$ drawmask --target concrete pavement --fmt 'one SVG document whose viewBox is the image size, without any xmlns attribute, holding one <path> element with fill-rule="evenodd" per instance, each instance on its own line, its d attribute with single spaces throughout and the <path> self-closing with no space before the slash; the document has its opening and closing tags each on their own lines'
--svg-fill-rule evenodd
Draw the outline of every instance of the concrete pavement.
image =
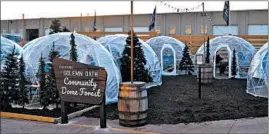
<svg viewBox="0 0 269 134">
<path fill-rule="evenodd" d="M 173 124 L 153 125 L 147 125 L 140 127 L 130 128 L 119 126 L 118 120 L 107 120 L 107 124 L 108 128 L 106 129 L 99 129 L 99 118 L 93 118 L 79 117 L 69 121 L 69 124 L 61 125 L 63 124 L 53 124 L 38 122 L 22 120 L 10 119 L 1 118 L 1 133 L 240 133 L 244 134 L 249 133 L 255 134 L 262 133 L 268 133 L 268 117 L 258 118 L 239 119 L 233 120 L 228 120 L 214 121 L 199 123 L 179 124 L 171 125 Z"/>
</svg>

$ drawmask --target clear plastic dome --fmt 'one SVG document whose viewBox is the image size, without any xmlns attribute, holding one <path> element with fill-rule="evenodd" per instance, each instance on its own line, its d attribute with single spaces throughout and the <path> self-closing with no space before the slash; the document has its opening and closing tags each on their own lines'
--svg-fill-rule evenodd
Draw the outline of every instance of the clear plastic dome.
<svg viewBox="0 0 269 134">
<path fill-rule="evenodd" d="M 234 77 L 239 78 L 247 78 L 248 68 L 253 57 L 256 52 L 256 50 L 253 46 L 252 44 L 241 38 L 234 36 L 219 36 L 212 39 L 210 39 L 210 62 L 215 68 L 215 64 L 217 63 L 214 63 L 217 51 L 218 51 L 224 48 L 227 50 L 228 50 L 228 57 L 229 65 L 228 63 L 229 71 L 229 77 L 233 77 L 231 75 L 231 71 L 232 55 L 234 49 L 236 51 L 237 67 L 237 75 Z M 200 48 L 197 50 L 196 54 L 204 54 L 204 44 L 202 44 Z M 215 73 L 212 74 L 215 75 Z"/>
<path fill-rule="evenodd" d="M 115 63 L 111 54 L 98 42 L 84 35 L 74 33 L 76 46 L 77 44 L 78 62 L 79 62 L 91 65 L 103 67 L 106 69 L 108 75 L 106 85 L 106 103 L 110 103 L 117 102 L 119 86 L 121 82 L 121 76 L 119 71 Z M 23 54 L 26 65 L 26 75 L 30 77 L 32 82 L 35 83 L 37 79 L 35 76 L 38 70 L 39 64 L 39 60 L 41 56 L 41 52 L 46 63 L 49 63 L 49 58 L 48 56 L 52 48 L 53 41 L 55 45 L 55 49 L 59 52 L 60 57 L 65 59 L 69 59 L 70 57 L 69 53 L 70 49 L 70 43 L 71 37 L 70 39 L 71 32 L 67 32 L 65 33 L 60 33 L 49 35 L 42 37 L 36 39 L 26 44 L 23 48 L 22 54 Z"/>
<path fill-rule="evenodd" d="M 147 84 L 147 86 L 148 88 L 153 86 L 160 85 L 162 84 L 162 80 L 160 68 L 160 64 L 158 59 L 157 56 L 149 45 L 143 41 L 144 40 L 139 39 L 139 42 L 142 43 L 142 48 L 144 52 L 145 57 L 147 62 L 145 66 L 145 67 L 149 69 L 152 79 L 153 77 L 153 82 Z M 99 38 L 98 41 L 107 48 L 108 51 L 111 52 L 117 63 L 118 68 L 120 68 L 120 61 L 121 55 L 125 47 L 127 36 L 128 38 L 128 35 L 122 34 L 117 34 L 115 35 L 109 35 Z"/>
<path fill-rule="evenodd" d="M 268 43 L 265 43 L 255 55 L 252 60 L 249 68 L 247 80 L 247 93 L 251 94 L 255 96 L 266 97 L 268 97 Z"/>
<path fill-rule="evenodd" d="M 154 51 L 157 54 L 158 58 L 161 62 L 161 66 L 162 74 L 165 75 L 176 75 L 180 74 L 180 70 L 179 72 L 177 66 L 179 64 L 182 58 L 184 47 L 185 49 L 185 44 L 171 37 L 165 36 L 156 36 L 158 37 L 154 37 L 146 41 L 146 42 Z M 190 55 L 191 57 L 191 52 Z"/>
<path fill-rule="evenodd" d="M 5 65 L 5 62 L 7 59 L 8 54 L 11 54 L 13 50 L 15 44 L 15 55 L 18 56 L 19 56 L 22 50 L 21 46 L 20 46 L 16 43 L 2 36 L 1 37 L 1 49 L 0 54 L 1 64 L 1 68 L 2 70 Z"/>
</svg>

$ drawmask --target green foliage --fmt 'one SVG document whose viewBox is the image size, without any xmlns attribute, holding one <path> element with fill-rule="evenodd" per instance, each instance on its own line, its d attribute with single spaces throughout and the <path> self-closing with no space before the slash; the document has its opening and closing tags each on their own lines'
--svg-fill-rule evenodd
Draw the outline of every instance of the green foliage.
<svg viewBox="0 0 269 134">
<path fill-rule="evenodd" d="M 183 52 L 183 56 L 180 62 L 179 66 L 179 70 L 183 71 L 184 69 L 185 71 L 185 76 L 187 73 L 188 71 L 188 74 L 192 73 L 194 71 L 193 68 L 193 63 L 190 56 L 189 52 L 188 48 L 189 50 L 189 48 L 186 43 L 184 44 L 186 44 L 184 49 Z"/>
<path fill-rule="evenodd" d="M 237 70 L 236 72 L 237 67 L 236 58 L 236 53 L 234 49 L 233 51 L 232 64 L 232 69 L 231 67 L 232 71 L 231 69 L 232 73 L 231 71 L 232 74 L 233 79 L 237 74 Z"/>
<path fill-rule="evenodd" d="M 71 48 L 70 53 L 70 59 L 73 61 L 77 61 L 78 56 L 76 47 L 75 38 L 74 34 L 72 33 L 70 37 L 71 38 L 70 43 Z"/>
<path fill-rule="evenodd" d="M 7 55 L 7 61 L 5 62 L 5 66 L 2 73 L 3 73 L 1 77 L 1 91 L 0 95 L 1 99 L 1 107 L 6 108 L 11 107 L 11 103 L 14 101 L 16 102 L 18 99 L 18 82 L 19 78 L 18 71 L 18 64 L 17 57 L 15 57 L 15 44 L 12 53 Z"/>
<path fill-rule="evenodd" d="M 206 47 L 206 53 L 205 62 L 208 63 L 210 62 L 210 43 L 209 38 L 208 36 Z"/>
<path fill-rule="evenodd" d="M 152 82 L 152 79 L 150 75 L 149 70 L 145 68 L 146 61 L 144 53 L 142 47 L 141 43 L 140 43 L 138 38 L 134 32 L 134 38 L 133 36 L 134 42 L 134 79 L 135 81 L 139 81 Z M 131 57 L 131 32 L 129 31 L 128 35 L 129 35 L 126 40 L 126 43 L 125 48 L 122 54 L 122 58 L 120 59 L 121 63 L 121 67 L 122 81 L 128 81 L 132 80 L 130 79 L 131 73 L 130 75 Z"/>
<path fill-rule="evenodd" d="M 19 70 L 19 90 L 18 97 L 19 95 L 17 103 L 23 106 L 24 109 L 24 105 L 28 103 L 29 103 L 28 96 L 28 90 L 26 86 L 27 82 L 27 81 L 24 74 L 25 70 L 25 64 L 23 58 L 23 54 L 20 59 Z"/>
<path fill-rule="evenodd" d="M 48 74 L 49 76 L 48 78 L 50 82 L 48 86 L 49 89 L 47 89 L 53 91 L 52 97 L 51 99 L 53 104 L 56 104 L 56 108 L 58 108 L 59 100 L 60 102 L 59 93 L 57 89 L 56 80 L 54 69 L 52 63 L 54 58 L 58 58 L 59 56 L 59 52 L 55 50 L 54 46 L 55 48 L 54 41 L 52 47 L 52 48 L 49 55 L 50 64 L 49 62 L 50 69 Z"/>
<path fill-rule="evenodd" d="M 40 87 L 40 97 L 39 101 L 41 106 L 43 106 L 43 110 L 44 109 L 52 103 L 51 100 L 52 97 L 51 97 L 53 93 L 50 87 L 50 81 L 48 77 L 49 77 L 45 72 L 45 63 L 43 59 L 42 55 L 41 53 L 41 57 L 39 61 L 39 66 L 38 75 Z"/>
<path fill-rule="evenodd" d="M 56 20 L 53 20 L 51 25 L 50 26 L 51 31 L 52 30 L 49 34 L 52 34 L 61 32 L 61 27 L 60 20 L 54 19 Z"/>
</svg>

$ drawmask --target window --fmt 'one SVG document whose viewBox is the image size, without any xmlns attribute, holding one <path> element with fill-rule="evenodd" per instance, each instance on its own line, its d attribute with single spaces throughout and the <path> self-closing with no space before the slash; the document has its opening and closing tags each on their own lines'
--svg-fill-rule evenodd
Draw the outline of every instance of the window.
<svg viewBox="0 0 269 134">
<path fill-rule="evenodd" d="M 185 33 L 184 31 L 185 35 L 190 35 L 192 31 L 191 30 L 191 25 L 185 25 Z"/>
<path fill-rule="evenodd" d="M 109 28 L 104 28 L 104 31 L 107 32 L 123 32 L 123 28 L 121 27 L 111 27 Z"/>
<path fill-rule="evenodd" d="M 230 34 L 234 35 L 238 35 L 238 26 L 213 26 L 213 35 L 226 35 Z"/>
<path fill-rule="evenodd" d="M 50 31 L 50 29 L 48 28 L 46 29 L 45 30 L 45 35 L 49 35 Z"/>
<path fill-rule="evenodd" d="M 268 25 L 248 25 L 248 35 L 268 35 Z"/>
<path fill-rule="evenodd" d="M 149 32 L 149 28 L 147 27 L 133 27 L 134 32 Z"/>
<path fill-rule="evenodd" d="M 171 26 L 169 31 L 169 35 L 175 35 L 176 33 L 176 27 L 175 26 Z"/>
<path fill-rule="evenodd" d="M 207 34 L 207 25 L 201 25 L 201 34 Z"/>
<path fill-rule="evenodd" d="M 10 33 L 14 34 L 15 32 L 15 30 L 13 29 L 11 29 Z"/>
<path fill-rule="evenodd" d="M 90 29 L 89 28 L 85 28 L 85 32 L 90 32 Z"/>
</svg>

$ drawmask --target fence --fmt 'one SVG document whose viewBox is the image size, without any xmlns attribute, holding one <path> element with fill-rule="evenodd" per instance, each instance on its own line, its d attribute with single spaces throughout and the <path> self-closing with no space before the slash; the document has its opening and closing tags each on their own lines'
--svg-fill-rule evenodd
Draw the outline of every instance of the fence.
<svg viewBox="0 0 269 134">
<path fill-rule="evenodd" d="M 180 36 L 176 35 L 172 35 L 169 37 L 172 37 L 184 43 L 187 43 L 191 52 L 193 53 L 197 53 L 196 52 L 203 42 L 207 41 L 208 36 L 210 39 L 213 38 L 218 37 L 215 35 L 184 35 Z M 268 36 L 266 35 L 238 35 L 238 37 L 242 38 L 254 45 L 255 48 L 258 49 L 268 41 Z M 78 33 L 86 35 L 90 37 L 101 37 L 106 35 L 121 34 L 128 34 L 128 32 L 101 32 L 97 31 L 99 32 L 76 32 Z M 136 32 L 137 36 L 141 39 L 145 41 L 151 38 L 159 35 L 159 33 L 157 32 Z"/>
</svg>

